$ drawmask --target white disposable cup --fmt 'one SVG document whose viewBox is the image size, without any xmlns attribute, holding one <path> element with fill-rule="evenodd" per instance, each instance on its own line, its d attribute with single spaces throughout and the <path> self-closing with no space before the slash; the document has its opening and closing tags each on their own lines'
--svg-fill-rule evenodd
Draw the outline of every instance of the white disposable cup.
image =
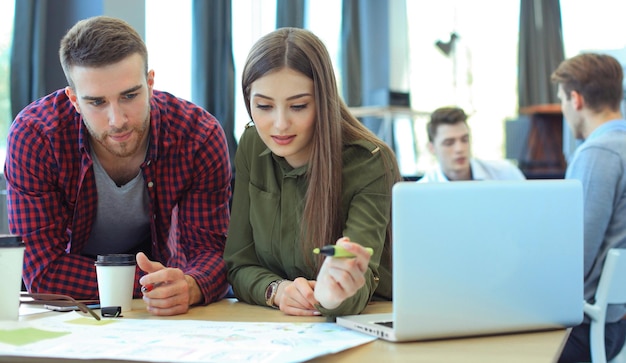
<svg viewBox="0 0 626 363">
<path fill-rule="evenodd" d="M 123 311 L 128 311 L 132 309 L 132 305 L 136 265 L 135 255 L 130 254 L 111 254 L 107 255 L 98 255 L 95 263 L 96 269 L 100 303 L 101 307 L 120 306 Z"/>
<path fill-rule="evenodd" d="M 19 317 L 19 308 L 23 266 L 25 245 L 21 237 L 9 235 L 0 235 L 0 276 L 1 280 L 0 285 L 0 321 L 5 320 L 10 320 L 17 321 Z"/>
</svg>

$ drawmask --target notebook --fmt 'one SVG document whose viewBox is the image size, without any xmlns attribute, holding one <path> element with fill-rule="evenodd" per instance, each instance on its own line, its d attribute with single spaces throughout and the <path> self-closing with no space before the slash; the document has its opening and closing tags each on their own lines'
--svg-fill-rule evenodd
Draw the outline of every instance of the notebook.
<svg viewBox="0 0 626 363">
<path fill-rule="evenodd" d="M 337 317 L 337 324 L 391 341 L 414 341 L 552 329 L 578 325 L 583 320 L 583 208 L 581 183 L 573 180 L 529 180 L 525 181 L 480 181 L 433 183 L 400 182 L 393 187 L 392 198 L 393 312 L 388 314 L 366 314 Z"/>
</svg>

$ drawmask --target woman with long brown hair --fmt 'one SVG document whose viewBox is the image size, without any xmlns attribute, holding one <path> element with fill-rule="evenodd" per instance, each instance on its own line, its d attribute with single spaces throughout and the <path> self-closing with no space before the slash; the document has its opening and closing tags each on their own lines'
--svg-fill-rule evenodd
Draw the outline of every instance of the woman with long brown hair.
<svg viewBox="0 0 626 363">
<path fill-rule="evenodd" d="M 392 150 L 359 122 L 349 111 L 339 95 L 330 57 L 323 43 L 310 31 L 293 28 L 281 28 L 261 38 L 252 48 L 243 71 L 242 86 L 246 107 L 252 120 L 242 135 L 235 158 L 236 175 L 230 226 L 225 253 L 229 280 L 237 297 L 244 302 L 277 307 L 289 315 L 322 315 L 334 316 L 360 313 L 372 297 L 391 299 L 390 238 L 391 189 L 399 177 L 397 162 Z M 332 243 L 348 251 L 354 258 L 326 258 L 313 254 L 313 250 Z M 373 249 L 372 256 L 365 247 Z"/>
</svg>

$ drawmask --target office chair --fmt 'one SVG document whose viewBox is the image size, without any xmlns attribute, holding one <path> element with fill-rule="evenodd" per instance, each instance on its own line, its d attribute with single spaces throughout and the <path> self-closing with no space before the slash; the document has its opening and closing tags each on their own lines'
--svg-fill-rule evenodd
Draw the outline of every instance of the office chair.
<svg viewBox="0 0 626 363">
<path fill-rule="evenodd" d="M 611 363 L 626 363 L 626 347 L 624 347 L 617 356 L 610 361 L 608 362 Z"/>
<path fill-rule="evenodd" d="M 595 304 L 584 303 L 584 313 L 591 318 L 590 327 L 590 346 L 592 363 L 603 363 L 607 362 L 606 358 L 605 339 L 604 333 L 605 327 L 606 309 L 608 304 L 626 304 L 626 249 L 620 249 L 612 248 L 608 252 L 595 296 Z"/>
</svg>

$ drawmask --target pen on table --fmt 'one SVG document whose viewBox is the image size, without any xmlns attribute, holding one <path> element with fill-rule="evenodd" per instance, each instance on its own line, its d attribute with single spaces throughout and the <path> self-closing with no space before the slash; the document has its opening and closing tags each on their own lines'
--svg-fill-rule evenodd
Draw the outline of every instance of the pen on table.
<svg viewBox="0 0 626 363">
<path fill-rule="evenodd" d="M 339 246 L 335 245 L 329 245 L 319 248 L 314 248 L 313 253 L 317 254 L 321 254 L 326 256 L 330 256 L 336 258 L 347 258 L 354 257 L 354 255 L 343 248 Z M 373 253 L 373 249 L 365 246 L 365 248 L 371 256 Z"/>
<path fill-rule="evenodd" d="M 141 291 L 144 293 L 149 292 L 162 285 L 166 283 L 164 282 L 158 282 L 154 283 L 150 283 L 143 286 L 142 285 Z"/>
</svg>

